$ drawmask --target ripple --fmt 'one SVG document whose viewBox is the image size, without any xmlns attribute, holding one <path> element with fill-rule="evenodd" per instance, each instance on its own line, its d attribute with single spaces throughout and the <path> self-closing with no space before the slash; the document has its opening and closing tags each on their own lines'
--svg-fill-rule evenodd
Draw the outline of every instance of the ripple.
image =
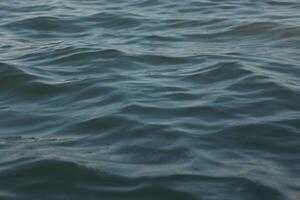
<svg viewBox="0 0 300 200">
<path fill-rule="evenodd" d="M 131 15 L 125 16 L 127 17 L 117 14 L 109 13 L 105 12 L 101 12 L 101 13 L 94 14 L 90 16 L 86 17 L 86 19 L 85 20 L 90 23 L 93 22 L 94 26 L 99 26 L 103 28 L 117 29 L 118 28 L 130 28 L 137 27 L 140 25 L 140 21 L 134 16 L 129 16 Z"/>
<path fill-rule="evenodd" d="M 63 57 L 56 59 L 51 59 L 51 62 L 46 64 L 54 64 L 58 63 L 71 64 L 76 63 L 80 64 L 81 63 L 85 63 L 88 61 L 100 59 L 113 59 L 117 57 L 119 57 L 123 55 L 123 52 L 113 49 L 104 49 L 106 50 L 92 51 L 85 51 L 81 50 L 77 53 L 73 53 L 70 55 L 63 55 Z"/>
</svg>

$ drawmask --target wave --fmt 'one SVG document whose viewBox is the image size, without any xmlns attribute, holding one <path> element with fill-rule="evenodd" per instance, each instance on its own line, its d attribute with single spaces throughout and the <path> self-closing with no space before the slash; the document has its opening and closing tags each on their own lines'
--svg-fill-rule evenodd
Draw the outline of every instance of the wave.
<svg viewBox="0 0 300 200">
<path fill-rule="evenodd" d="M 132 199 L 157 197 L 158 198 L 171 198 L 175 196 L 179 199 L 197 199 L 197 195 L 188 192 L 195 187 L 199 188 L 203 198 L 220 197 L 217 191 L 222 190 L 228 192 L 224 197 L 230 197 L 237 199 L 241 197 L 256 198 L 261 198 L 266 195 L 276 199 L 284 198 L 282 194 L 274 188 L 262 185 L 250 179 L 231 176 L 217 177 L 205 175 L 187 174 L 174 174 L 166 176 L 157 176 L 133 178 L 113 174 L 101 170 L 67 161 L 49 159 L 47 160 L 35 160 L 27 161 L 27 163 L 16 165 L 5 171 L 1 170 L 0 177 L 6 180 L 6 184 L 1 183 L 1 188 L 6 189 L 10 188 L 19 192 L 14 196 L 18 198 L 21 196 L 29 198 L 33 195 L 40 197 L 44 197 L 46 192 L 50 194 L 46 197 L 57 198 L 83 197 L 87 194 L 92 196 L 99 195 L 105 198 L 111 198 L 116 199 L 121 198 L 128 198 Z M 206 188 L 215 188 L 211 191 L 207 191 Z M 188 187 L 182 183 L 192 185 L 192 187 Z M 8 197 L 8 195 L 2 194 L 2 197 Z M 68 192 L 73 191 L 71 196 Z M 19 182 L 20 178 L 23 182 Z M 259 193 L 255 192 L 259 189 Z M 11 192 L 8 190 L 7 194 Z M 246 190 L 248 195 L 245 193 Z"/>
<path fill-rule="evenodd" d="M 4 24 L 4 27 L 20 30 L 21 29 L 36 31 L 48 32 L 67 33 L 76 33 L 84 31 L 84 28 L 79 25 L 74 22 L 76 21 L 68 20 L 65 18 L 60 17 L 42 16 L 37 16 L 39 17 L 35 17 L 26 19 L 22 19 Z"/>
</svg>

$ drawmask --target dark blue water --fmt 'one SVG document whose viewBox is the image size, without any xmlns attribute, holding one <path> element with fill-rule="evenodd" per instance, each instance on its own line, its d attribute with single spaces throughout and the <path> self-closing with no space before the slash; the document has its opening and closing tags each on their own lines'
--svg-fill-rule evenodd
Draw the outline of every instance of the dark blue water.
<svg viewBox="0 0 300 200">
<path fill-rule="evenodd" d="M 0 0 L 0 199 L 81 199 L 194 200 L 300 200 L 300 0 L 183 0 L 86 0 Z"/>
</svg>

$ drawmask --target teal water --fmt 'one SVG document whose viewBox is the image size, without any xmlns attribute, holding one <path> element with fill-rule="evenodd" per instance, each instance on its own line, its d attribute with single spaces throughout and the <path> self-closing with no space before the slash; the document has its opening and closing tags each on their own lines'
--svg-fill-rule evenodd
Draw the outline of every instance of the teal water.
<svg viewBox="0 0 300 200">
<path fill-rule="evenodd" d="M 112 1 L 98 0 L 81 1 L 77 0 L 0 0 L 0 199 L 45 199 L 172 200 L 300 200 L 300 2 L 296 0 L 189 0 L 185 1 L 173 0 L 116 0 Z"/>
</svg>

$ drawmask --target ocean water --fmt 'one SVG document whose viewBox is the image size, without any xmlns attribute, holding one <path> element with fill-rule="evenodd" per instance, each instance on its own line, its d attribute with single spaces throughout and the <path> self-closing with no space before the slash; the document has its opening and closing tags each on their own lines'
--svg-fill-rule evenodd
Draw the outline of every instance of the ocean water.
<svg viewBox="0 0 300 200">
<path fill-rule="evenodd" d="M 120 0 L 0 0 L 0 199 L 44 199 L 167 200 L 300 200 L 300 0 Z"/>
</svg>

